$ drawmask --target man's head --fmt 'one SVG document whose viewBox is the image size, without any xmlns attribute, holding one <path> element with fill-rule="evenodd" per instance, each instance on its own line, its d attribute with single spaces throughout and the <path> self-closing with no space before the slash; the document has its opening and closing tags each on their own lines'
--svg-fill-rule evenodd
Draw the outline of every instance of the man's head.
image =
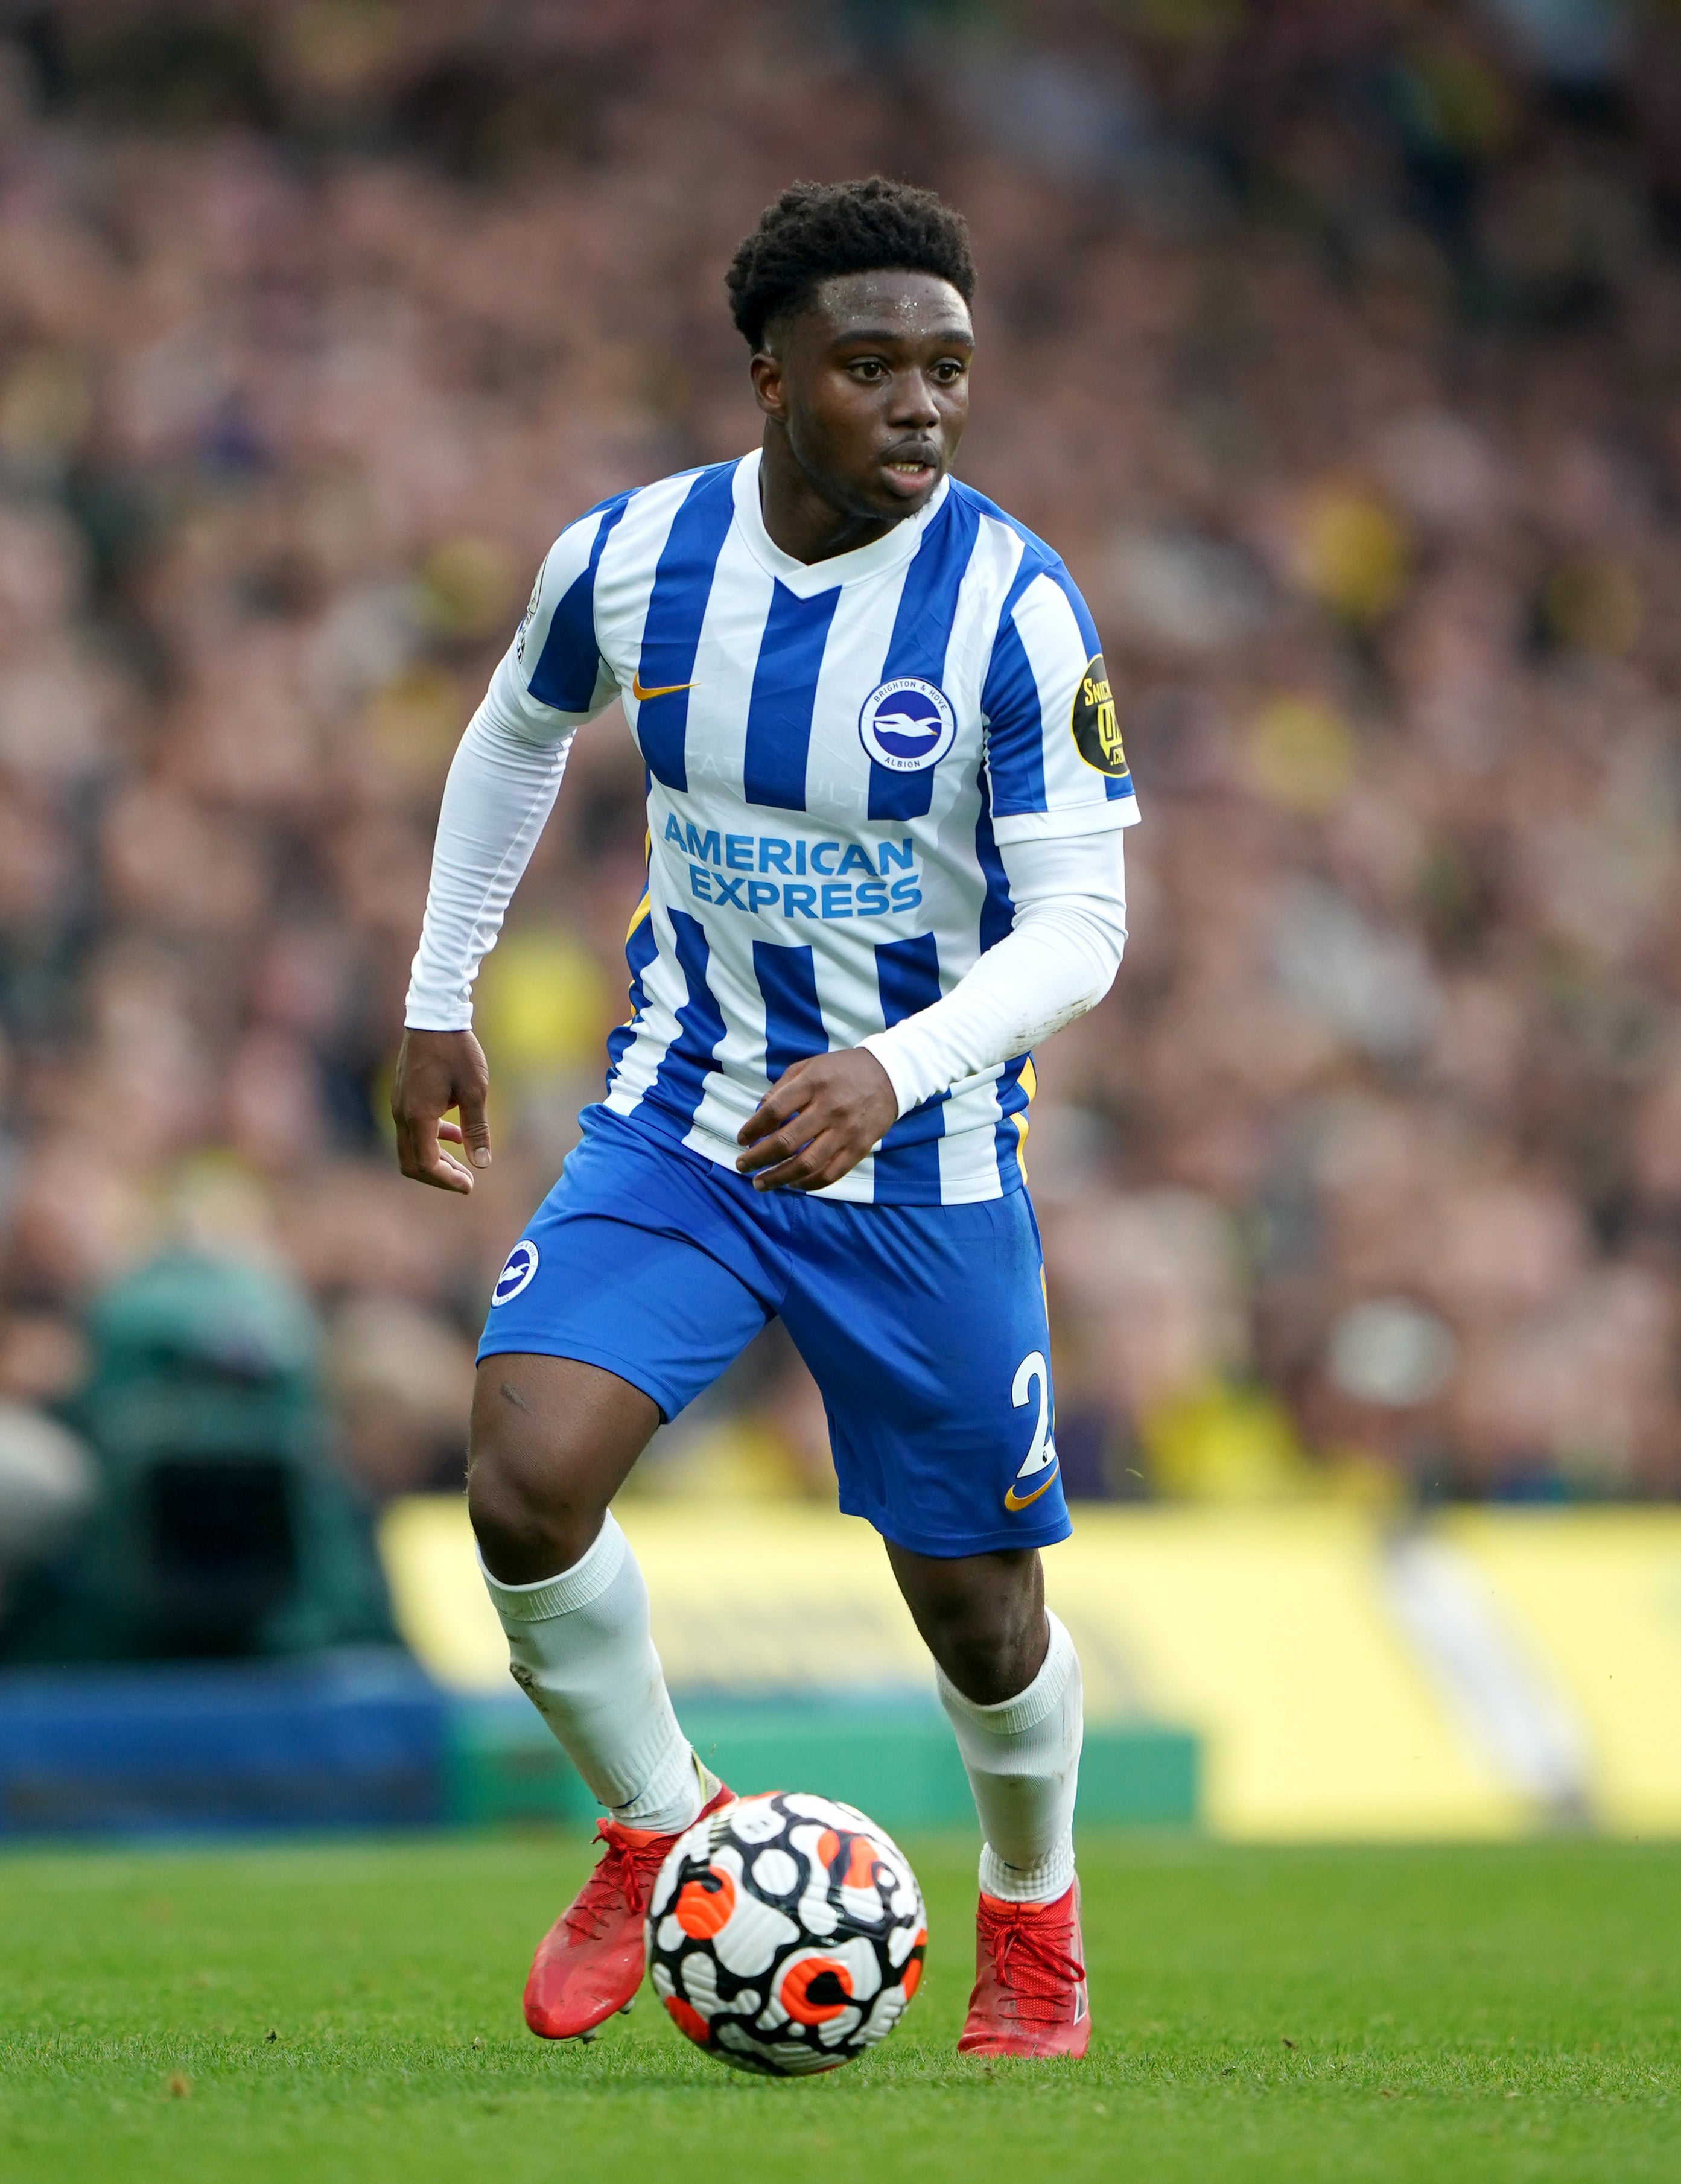
<svg viewBox="0 0 1681 2184">
<path fill-rule="evenodd" d="M 968 307 L 976 283 L 966 222 L 932 193 L 879 177 L 832 186 L 795 183 L 771 207 L 737 252 L 727 276 L 733 318 L 752 350 L 754 391 L 767 420 L 767 441 L 780 435 L 806 484 L 840 514 L 858 520 L 894 522 L 924 506 L 951 463 L 967 415 L 967 369 L 974 342 Z"/>
</svg>

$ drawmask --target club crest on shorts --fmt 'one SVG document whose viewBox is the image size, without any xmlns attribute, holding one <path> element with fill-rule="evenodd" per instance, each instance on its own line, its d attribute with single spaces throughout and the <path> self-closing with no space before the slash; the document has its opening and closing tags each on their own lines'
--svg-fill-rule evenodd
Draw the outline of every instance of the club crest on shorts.
<svg viewBox="0 0 1681 2184">
<path fill-rule="evenodd" d="M 521 1240 L 510 1251 L 493 1290 L 490 1301 L 493 1307 L 503 1305 L 517 1296 L 527 1287 L 537 1271 L 539 1258 L 538 1248 L 528 1240 Z"/>
<path fill-rule="evenodd" d="M 866 700 L 860 716 L 860 738 L 872 760 L 892 772 L 905 773 L 926 770 L 938 762 L 949 751 L 957 734 L 955 712 L 946 696 L 934 683 L 909 676 L 882 682 Z"/>
</svg>

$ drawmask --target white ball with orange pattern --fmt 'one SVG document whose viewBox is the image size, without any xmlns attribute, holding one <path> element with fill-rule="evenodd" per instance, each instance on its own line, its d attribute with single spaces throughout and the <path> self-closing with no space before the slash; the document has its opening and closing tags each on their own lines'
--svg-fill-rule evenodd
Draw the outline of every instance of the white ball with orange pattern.
<svg viewBox="0 0 1681 2184">
<path fill-rule="evenodd" d="M 739 1800 L 702 1818 L 675 1843 L 657 1878 L 647 1919 L 648 1958 L 654 1984 L 672 2020 L 698 2045 L 737 2068 L 771 2075 L 806 2075 L 838 2068 L 887 2036 L 907 2007 L 919 1983 L 927 1936 L 921 1890 L 908 1861 L 888 1833 L 855 1808 L 807 1793 L 778 1792 Z"/>
</svg>

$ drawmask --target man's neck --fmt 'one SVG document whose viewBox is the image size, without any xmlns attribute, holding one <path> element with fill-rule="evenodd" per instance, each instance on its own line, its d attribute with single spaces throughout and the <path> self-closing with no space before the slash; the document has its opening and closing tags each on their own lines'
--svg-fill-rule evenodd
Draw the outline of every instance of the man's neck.
<svg viewBox="0 0 1681 2184">
<path fill-rule="evenodd" d="M 766 532 L 775 544 L 792 558 L 807 565 L 821 562 L 873 543 L 905 519 L 854 515 L 839 508 L 821 492 L 799 464 L 783 436 L 771 428 L 766 430 L 759 478 L 760 515 Z"/>
</svg>

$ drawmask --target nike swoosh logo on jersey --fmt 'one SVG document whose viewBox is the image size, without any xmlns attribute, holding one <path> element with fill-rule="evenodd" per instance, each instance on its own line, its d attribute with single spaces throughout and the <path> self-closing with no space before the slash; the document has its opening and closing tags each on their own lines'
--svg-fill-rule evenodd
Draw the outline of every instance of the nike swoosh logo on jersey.
<svg viewBox="0 0 1681 2184">
<path fill-rule="evenodd" d="M 699 687 L 695 682 L 646 688 L 642 685 L 638 675 L 633 672 L 632 692 L 633 698 L 640 703 L 666 694 L 671 694 Z"/>
<path fill-rule="evenodd" d="M 1031 1492 L 1018 1496 L 1014 1481 L 1005 1496 L 1004 1505 L 1006 1510 L 1012 1513 L 1026 1508 L 1044 1494 L 1055 1482 L 1060 1470 L 1060 1462 L 1053 1462 L 1047 1476 Z"/>
</svg>

